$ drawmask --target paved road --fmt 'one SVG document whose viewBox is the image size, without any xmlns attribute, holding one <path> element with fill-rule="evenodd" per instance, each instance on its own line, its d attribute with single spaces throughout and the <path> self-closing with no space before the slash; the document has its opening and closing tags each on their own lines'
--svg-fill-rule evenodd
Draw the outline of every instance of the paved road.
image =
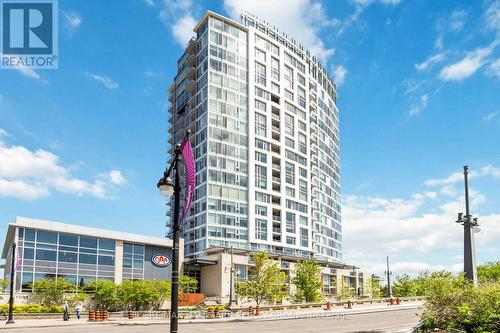
<svg viewBox="0 0 500 333">
<path fill-rule="evenodd" d="M 349 315 L 347 319 L 327 318 L 302 319 L 247 322 L 209 323 L 199 324 L 181 324 L 178 332 L 183 333 L 220 332 L 250 333 L 263 332 L 309 333 L 338 332 L 395 332 L 409 328 L 418 322 L 417 314 L 420 310 L 413 309 L 411 310 L 402 310 L 396 311 Z M 168 325 L 131 326 L 117 325 L 95 326 L 85 326 L 40 328 L 30 328 L 29 333 L 98 333 L 102 332 L 109 333 L 145 333 L 168 332 Z M 9 329 L 4 332 L 25 332 L 25 329 Z"/>
</svg>

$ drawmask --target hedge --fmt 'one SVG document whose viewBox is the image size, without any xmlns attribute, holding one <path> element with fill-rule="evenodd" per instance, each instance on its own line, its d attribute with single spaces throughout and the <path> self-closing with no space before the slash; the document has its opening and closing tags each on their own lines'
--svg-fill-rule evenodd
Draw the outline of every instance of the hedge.
<svg viewBox="0 0 500 333">
<path fill-rule="evenodd" d="M 43 306 L 39 304 L 29 304 L 25 305 L 14 305 L 13 309 L 14 313 L 62 313 L 63 311 L 62 307 L 60 306 Z M 0 312 L 4 313 L 8 313 L 9 311 L 9 304 L 2 304 L 4 305 L 0 305 Z"/>
</svg>

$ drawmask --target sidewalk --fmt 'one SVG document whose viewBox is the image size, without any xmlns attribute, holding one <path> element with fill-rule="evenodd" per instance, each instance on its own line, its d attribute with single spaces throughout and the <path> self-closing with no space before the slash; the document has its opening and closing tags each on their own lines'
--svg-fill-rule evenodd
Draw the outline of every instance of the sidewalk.
<svg viewBox="0 0 500 333">
<path fill-rule="evenodd" d="M 246 313 L 242 315 L 236 314 L 229 318 L 207 319 L 203 318 L 197 319 L 180 319 L 178 323 L 182 324 L 234 322 L 240 321 L 265 321 L 295 319 L 318 318 L 340 318 L 356 314 L 395 311 L 411 309 L 417 310 L 422 307 L 423 302 L 409 302 L 399 305 L 390 306 L 386 304 L 366 305 L 359 305 L 351 309 L 347 309 L 339 307 L 333 308 L 329 311 L 320 309 L 307 309 L 280 311 L 269 311 L 263 312 L 258 316 L 249 317 Z M 86 317 L 79 320 L 75 319 L 66 322 L 61 319 L 24 319 L 16 320 L 14 315 L 15 324 L 7 325 L 4 323 L 0 325 L 0 330 L 5 329 L 33 328 L 52 327 L 83 326 L 128 325 L 164 325 L 169 323 L 169 319 L 160 319 L 138 318 L 131 320 L 125 318 L 121 319 L 110 319 L 109 321 L 89 322 Z"/>
</svg>

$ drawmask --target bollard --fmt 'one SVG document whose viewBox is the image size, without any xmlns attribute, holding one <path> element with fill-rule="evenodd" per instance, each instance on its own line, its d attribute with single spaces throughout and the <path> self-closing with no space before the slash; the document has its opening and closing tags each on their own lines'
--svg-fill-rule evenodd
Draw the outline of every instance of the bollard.
<svg viewBox="0 0 500 333">
<path fill-rule="evenodd" d="M 249 316 L 253 316 L 254 315 L 254 311 L 252 306 L 249 306 L 248 310 Z"/>
<path fill-rule="evenodd" d="M 352 309 L 352 303 L 349 299 L 347 302 L 347 309 Z"/>
<path fill-rule="evenodd" d="M 391 297 L 389 300 L 389 305 L 392 305 L 390 306 L 394 305 L 394 299 Z"/>
<path fill-rule="evenodd" d="M 331 310 L 331 304 L 332 303 L 328 302 L 326 304 L 326 310 Z"/>
<path fill-rule="evenodd" d="M 99 321 L 102 320 L 101 313 L 99 309 L 96 309 L 95 312 L 95 321 Z"/>
<path fill-rule="evenodd" d="M 259 316 L 260 314 L 260 307 L 258 304 L 255 308 L 255 316 Z"/>
<path fill-rule="evenodd" d="M 398 298 L 396 298 L 396 305 L 400 305 L 400 299 Z"/>
<path fill-rule="evenodd" d="M 105 310 L 104 311 L 104 319 L 105 321 L 109 320 L 109 314 L 107 309 Z"/>
<path fill-rule="evenodd" d="M 219 308 L 215 308 L 214 313 L 215 318 L 219 318 L 219 310 L 220 312 Z"/>
<path fill-rule="evenodd" d="M 128 311 L 128 319 L 133 319 L 134 317 L 133 318 L 133 313 L 130 311 Z"/>
<path fill-rule="evenodd" d="M 88 320 L 91 321 L 95 321 L 95 313 L 93 309 L 90 309 L 88 315 Z"/>
<path fill-rule="evenodd" d="M 207 317 L 208 319 L 212 319 L 213 315 L 213 310 L 212 308 L 208 308 L 207 313 Z"/>
</svg>

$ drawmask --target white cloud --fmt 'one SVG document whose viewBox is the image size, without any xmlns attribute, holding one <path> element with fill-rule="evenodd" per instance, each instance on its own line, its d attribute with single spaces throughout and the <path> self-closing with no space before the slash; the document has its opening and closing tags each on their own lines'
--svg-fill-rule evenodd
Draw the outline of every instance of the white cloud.
<svg viewBox="0 0 500 333">
<path fill-rule="evenodd" d="M 412 105 L 412 106 L 408 112 L 410 116 L 414 116 L 419 114 L 422 110 L 426 108 L 428 103 L 428 96 L 429 95 L 426 94 L 422 95 L 416 104 Z"/>
<path fill-rule="evenodd" d="M 455 184 L 455 183 L 462 182 L 464 178 L 463 172 L 454 172 L 444 178 L 433 179 L 429 179 L 424 181 L 424 185 L 429 186 L 439 186 Z M 469 171 L 469 178 L 486 177 L 492 177 L 495 179 L 500 179 L 500 169 L 490 164 L 489 164 L 475 170 Z"/>
<path fill-rule="evenodd" d="M 197 22 L 197 20 L 191 15 L 185 15 L 172 24 L 171 29 L 172 29 L 172 33 L 177 42 L 178 42 L 183 46 L 187 44 L 187 43 L 194 35 L 193 29 Z"/>
<path fill-rule="evenodd" d="M 144 2 L 147 6 L 151 7 L 155 7 L 156 5 L 155 1 L 153 0 L 144 0 Z"/>
<path fill-rule="evenodd" d="M 461 60 L 453 64 L 447 66 L 442 69 L 440 73 L 439 78 L 443 81 L 460 81 L 465 79 L 471 76 L 478 70 L 486 63 L 487 58 L 492 52 L 497 43 L 496 42 L 487 47 L 479 48 L 469 52 L 468 51 L 465 57 Z"/>
<path fill-rule="evenodd" d="M 494 120 L 493 119 L 497 117 L 499 113 L 497 110 L 496 112 L 492 112 L 483 117 L 482 120 L 483 122 L 490 123 Z"/>
<path fill-rule="evenodd" d="M 62 10 L 61 9 L 61 13 L 65 23 L 66 27 L 73 31 L 78 28 L 79 28 L 82 22 L 82 18 L 81 17 L 78 13 L 74 12 L 70 12 Z"/>
<path fill-rule="evenodd" d="M 342 65 L 340 65 L 335 67 L 334 66 L 333 72 L 334 78 L 334 82 L 335 82 L 337 86 L 339 86 L 343 84 L 346 76 L 348 74 L 348 70 Z"/>
<path fill-rule="evenodd" d="M 197 22 L 195 18 L 196 13 L 199 9 L 197 5 L 191 0 L 163 0 L 163 6 L 160 12 L 159 17 L 169 28 L 176 41 L 177 41 L 183 48 L 194 34 L 193 29 Z"/>
<path fill-rule="evenodd" d="M 24 76 L 32 79 L 37 80 L 44 84 L 48 84 L 48 81 L 42 77 L 39 73 L 34 70 L 30 68 L 21 67 L 16 69 Z"/>
<path fill-rule="evenodd" d="M 396 5 L 400 3 L 402 1 L 400 0 L 380 0 L 381 2 L 382 3 L 388 5 Z"/>
<path fill-rule="evenodd" d="M 463 243 L 463 229 L 455 222 L 457 213 L 464 210 L 463 194 L 452 198 L 440 192 L 418 192 L 409 196 L 411 199 L 356 196 L 346 196 L 343 202 L 343 240 L 345 252 L 345 261 L 362 267 L 370 271 L 379 273 L 385 270 L 384 260 L 386 255 L 391 256 L 391 269 L 397 273 L 417 273 L 423 270 L 447 270 L 458 271 L 462 270 L 462 264 L 455 257 L 462 252 Z M 500 214 L 480 216 L 481 233 L 475 235 L 477 252 L 500 251 Z M 471 189 L 472 208 L 476 209 L 486 198 L 480 193 Z M 492 175 L 492 166 L 487 166 L 481 169 L 482 173 Z"/>
<path fill-rule="evenodd" d="M 455 9 L 450 16 L 450 25 L 449 23 L 450 30 L 454 31 L 458 31 L 462 30 L 465 24 L 465 20 L 466 20 L 468 14 L 467 11 L 463 10 Z"/>
<path fill-rule="evenodd" d="M 107 88 L 111 90 L 115 90 L 119 88 L 119 84 L 107 76 L 103 74 L 102 74 L 85 73 L 85 76 L 101 83 Z"/>
<path fill-rule="evenodd" d="M 295 39 L 326 65 L 329 58 L 333 55 L 335 50 L 326 46 L 320 35 L 321 31 L 338 25 L 339 21 L 328 17 L 323 6 L 320 2 L 309 0 L 287 1 L 289 0 L 262 1 L 250 0 L 224 0 L 224 8 L 234 20 L 239 21 L 240 13 L 245 10 L 264 20 L 269 21 L 272 26 L 276 26 L 279 30 L 289 34 L 290 37 Z"/>
<path fill-rule="evenodd" d="M 415 68 L 419 71 L 423 71 L 427 69 L 432 65 L 440 62 L 444 60 L 445 58 L 446 53 L 444 52 L 442 52 L 435 55 L 428 57 L 424 62 L 417 64 L 415 64 Z"/>
<path fill-rule="evenodd" d="M 439 34 L 434 43 L 434 47 L 439 50 L 443 49 L 444 45 L 443 41 L 444 37 L 443 34 Z"/>
<path fill-rule="evenodd" d="M 486 21 L 489 28 L 499 30 L 500 32 L 500 0 L 499 0 L 492 2 L 488 9 L 487 9 L 485 14 L 486 18 Z"/>
<path fill-rule="evenodd" d="M 489 74 L 497 77 L 500 78 L 500 57 L 498 58 L 488 66 L 488 70 L 487 73 Z"/>
<path fill-rule="evenodd" d="M 50 151 L 40 149 L 33 151 L 23 146 L 10 145 L 5 142 L 6 132 L 2 130 L 0 134 L 0 196 L 31 200 L 48 196 L 52 190 L 64 193 L 69 193 L 79 195 L 89 195 L 101 198 L 107 198 L 111 197 L 117 186 L 122 185 L 126 182 L 121 172 L 117 170 L 113 170 L 106 174 L 100 174 L 93 180 L 86 180 L 78 178 L 72 175 L 71 168 L 61 165 L 59 157 Z"/>
</svg>

